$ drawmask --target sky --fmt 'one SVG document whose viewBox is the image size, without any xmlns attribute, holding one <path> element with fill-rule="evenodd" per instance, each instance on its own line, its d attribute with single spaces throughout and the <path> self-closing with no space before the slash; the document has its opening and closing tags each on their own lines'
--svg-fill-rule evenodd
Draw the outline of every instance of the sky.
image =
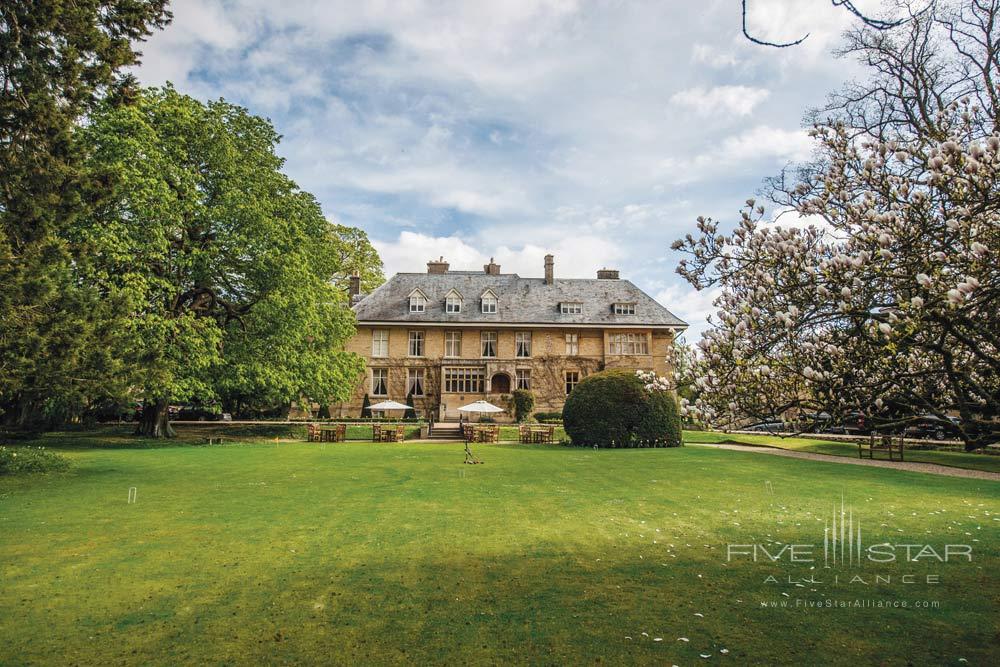
<svg viewBox="0 0 1000 667">
<path fill-rule="evenodd" d="M 775 49 L 751 44 L 740 35 L 740 0 L 586 2 L 571 0 L 414 1 L 174 0 L 174 22 L 140 47 L 144 54 L 136 75 L 148 86 L 172 82 L 178 90 L 203 100 L 224 98 L 271 120 L 283 138 L 278 150 L 292 179 L 318 198 L 328 219 L 365 229 L 381 255 L 387 273 L 426 270 L 426 261 L 442 256 L 456 269 L 479 269 L 493 256 L 505 272 L 542 276 L 544 254 L 554 254 L 556 277 L 594 277 L 598 268 L 614 268 L 691 325 L 687 338 L 693 343 L 704 328 L 715 294 L 693 290 L 674 270 L 681 256 L 668 246 L 691 231 L 698 215 L 714 217 L 726 228 L 735 225 L 741 204 L 784 166 L 808 158 L 812 146 L 801 125 L 804 113 L 861 71 L 856 64 L 830 55 L 852 18 L 826 0 L 750 0 L 749 26 L 755 35 L 778 42 L 810 36 L 797 48 Z"/>
</svg>

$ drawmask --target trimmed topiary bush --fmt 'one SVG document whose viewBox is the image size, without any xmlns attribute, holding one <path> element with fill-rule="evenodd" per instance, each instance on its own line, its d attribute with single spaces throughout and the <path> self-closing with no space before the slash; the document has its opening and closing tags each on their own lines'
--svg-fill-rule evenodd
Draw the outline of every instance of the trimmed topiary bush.
<svg viewBox="0 0 1000 667">
<path fill-rule="evenodd" d="M 520 423 L 526 420 L 533 409 L 535 400 L 533 395 L 530 391 L 522 389 L 518 389 L 511 393 L 514 410 L 514 416 L 516 421 Z"/>
<path fill-rule="evenodd" d="M 651 375 L 622 370 L 608 370 L 585 377 L 568 397 L 563 410 L 563 425 L 574 446 L 627 447 L 652 447 L 681 446 L 681 433 L 678 407 L 671 392 L 662 388 L 663 384 L 648 381 Z"/>
<path fill-rule="evenodd" d="M 537 412 L 533 414 L 534 419 L 540 423 L 562 423 L 562 412 Z"/>
</svg>

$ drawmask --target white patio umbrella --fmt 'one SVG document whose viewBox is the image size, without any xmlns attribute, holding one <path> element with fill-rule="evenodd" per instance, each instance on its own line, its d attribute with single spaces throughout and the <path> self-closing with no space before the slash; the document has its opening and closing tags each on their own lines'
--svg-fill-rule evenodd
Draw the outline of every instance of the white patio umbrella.
<svg viewBox="0 0 1000 667">
<path fill-rule="evenodd" d="M 412 406 L 389 400 L 391 401 L 385 401 L 369 406 L 369 409 L 375 411 L 398 410 L 407 410 L 412 408 Z"/>
<path fill-rule="evenodd" d="M 504 412 L 504 409 L 494 405 L 484 400 L 478 400 L 470 404 L 458 408 L 459 412 L 476 413 L 493 413 Z M 479 459 L 475 458 L 470 451 L 468 441 L 466 441 L 466 463 L 483 463 Z"/>
<path fill-rule="evenodd" d="M 479 400 L 469 404 L 458 408 L 459 411 L 464 412 L 487 413 L 493 413 L 504 412 L 504 409 L 494 405 L 484 400 Z"/>
</svg>

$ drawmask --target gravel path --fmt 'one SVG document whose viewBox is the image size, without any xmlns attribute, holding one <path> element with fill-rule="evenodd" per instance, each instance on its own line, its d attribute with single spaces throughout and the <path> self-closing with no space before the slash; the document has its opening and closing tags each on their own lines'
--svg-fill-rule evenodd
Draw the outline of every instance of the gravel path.
<svg viewBox="0 0 1000 667">
<path fill-rule="evenodd" d="M 912 462 L 897 462 L 885 460 L 855 458 L 793 451 L 770 447 L 731 444 L 690 443 L 690 446 L 701 446 L 803 459 L 844 464 L 888 468 L 956 477 L 982 479 L 994 481 L 1000 481 L 1000 473 L 959 468 L 930 463 Z"/>
</svg>

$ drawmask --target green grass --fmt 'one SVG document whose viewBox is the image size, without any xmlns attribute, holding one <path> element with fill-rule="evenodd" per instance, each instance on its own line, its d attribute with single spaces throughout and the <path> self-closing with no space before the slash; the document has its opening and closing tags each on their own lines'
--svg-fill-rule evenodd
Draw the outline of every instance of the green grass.
<svg viewBox="0 0 1000 667">
<path fill-rule="evenodd" d="M 597 451 L 551 446 L 472 446 L 486 465 L 465 466 L 461 444 L 259 444 L 143 449 L 65 449 L 74 464 L 69 472 L 0 479 L 0 663 L 165 664 L 351 663 L 356 664 L 692 664 L 696 662 L 887 664 L 997 664 L 999 483 L 701 448 Z M 804 564 L 726 562 L 726 543 L 822 543 L 824 520 L 843 495 L 874 541 L 974 544 L 974 562 L 865 564 L 862 575 L 892 575 L 890 584 L 830 584 L 829 577 L 856 571 L 819 569 L 824 584 L 764 583 L 767 576 L 799 578 L 817 574 Z M 939 609 L 830 609 L 762 608 L 760 602 L 793 605 L 795 599 L 937 599 Z M 899 575 L 933 573 L 942 577 L 938 585 L 901 584 Z M 130 486 L 138 489 L 138 503 L 125 504 Z"/>
<path fill-rule="evenodd" d="M 858 448 L 856 443 L 808 438 L 787 437 L 783 438 L 772 435 L 756 435 L 699 431 L 684 431 L 684 441 L 691 444 L 702 443 L 719 443 L 724 442 L 760 446 L 766 446 L 795 451 L 858 458 Z M 1000 473 L 1000 455 L 955 451 L 914 449 L 907 447 L 904 455 L 906 461 L 928 463 Z M 875 458 L 888 459 L 888 454 L 883 451 L 876 451 Z"/>
</svg>

